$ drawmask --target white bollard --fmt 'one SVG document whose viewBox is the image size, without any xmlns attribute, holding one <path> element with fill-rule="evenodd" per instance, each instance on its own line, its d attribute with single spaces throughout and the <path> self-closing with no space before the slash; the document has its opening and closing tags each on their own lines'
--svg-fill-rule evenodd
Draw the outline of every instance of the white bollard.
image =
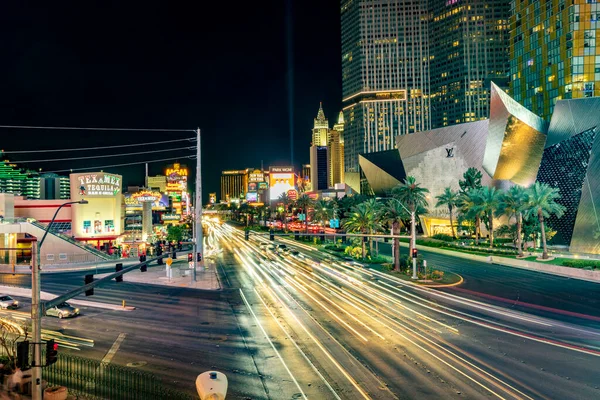
<svg viewBox="0 0 600 400">
<path fill-rule="evenodd" d="M 225 400 L 226 394 L 227 394 L 228 382 L 226 375 L 217 371 L 208 371 L 198 375 L 196 382 L 196 388 L 201 400 Z"/>
</svg>

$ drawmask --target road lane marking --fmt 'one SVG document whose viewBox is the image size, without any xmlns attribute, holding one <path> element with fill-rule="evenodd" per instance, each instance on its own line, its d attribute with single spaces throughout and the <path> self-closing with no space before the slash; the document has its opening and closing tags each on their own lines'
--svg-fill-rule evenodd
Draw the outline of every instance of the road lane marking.
<svg viewBox="0 0 600 400">
<path fill-rule="evenodd" d="M 111 348 L 104 357 L 101 362 L 103 364 L 109 365 L 112 360 L 114 356 L 118 350 L 121 344 L 124 340 L 127 334 L 125 333 L 121 333 L 118 337 L 113 344 Z"/>
<path fill-rule="evenodd" d="M 294 376 L 288 367 L 283 358 L 276 348 L 262 325 L 255 314 L 246 298 L 241 289 L 239 289 L 242 298 L 246 306 L 252 315 L 254 319 L 275 353 L 276 353 L 281 362 L 293 381 L 300 392 L 303 398 L 306 400 L 308 399 L 306 395 L 302 389 Z"/>
</svg>

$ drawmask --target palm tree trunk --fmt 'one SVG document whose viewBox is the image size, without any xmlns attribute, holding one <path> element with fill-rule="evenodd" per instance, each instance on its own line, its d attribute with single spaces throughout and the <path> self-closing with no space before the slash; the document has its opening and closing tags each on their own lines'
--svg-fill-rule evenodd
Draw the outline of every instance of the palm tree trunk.
<svg viewBox="0 0 600 400">
<path fill-rule="evenodd" d="M 376 251 L 375 255 L 378 256 L 379 254 L 378 243 L 380 242 L 377 240 L 375 240 L 375 253 Z"/>
<path fill-rule="evenodd" d="M 493 220 L 493 214 L 490 212 L 488 216 L 489 220 L 489 224 L 490 230 L 489 234 L 490 238 L 490 249 L 493 248 L 494 237 Z"/>
<path fill-rule="evenodd" d="M 481 226 L 480 217 L 478 216 L 476 216 L 476 222 L 475 230 L 476 240 L 476 244 L 479 245 L 480 235 L 480 224 Z"/>
<path fill-rule="evenodd" d="M 542 259 L 548 259 L 548 256 L 546 242 L 545 227 L 544 222 L 544 218 L 540 211 L 538 214 L 540 224 L 541 236 L 541 237 L 543 249 Z"/>
<path fill-rule="evenodd" d="M 394 268 L 395 272 L 400 270 L 400 264 L 399 243 L 399 239 L 395 237 L 393 238 L 394 256 L 395 256 L 394 263 Z M 397 235 L 398 233 L 398 227 L 399 223 L 395 220 L 392 224 L 392 235 Z"/>
<path fill-rule="evenodd" d="M 284 230 L 287 234 L 287 211 L 288 210 L 284 211 Z"/>
<path fill-rule="evenodd" d="M 453 225 L 453 218 L 452 207 L 449 207 L 450 223 L 451 227 L 451 231 L 453 239 L 456 239 L 456 237 Z"/>
<path fill-rule="evenodd" d="M 517 219 L 517 245 L 518 255 L 523 258 L 522 239 L 521 235 L 522 236 L 521 232 L 522 226 L 522 215 L 520 211 L 516 217 Z"/>
<path fill-rule="evenodd" d="M 366 257 L 366 247 L 364 235 L 361 239 L 362 245 L 362 259 L 364 260 Z"/>
</svg>

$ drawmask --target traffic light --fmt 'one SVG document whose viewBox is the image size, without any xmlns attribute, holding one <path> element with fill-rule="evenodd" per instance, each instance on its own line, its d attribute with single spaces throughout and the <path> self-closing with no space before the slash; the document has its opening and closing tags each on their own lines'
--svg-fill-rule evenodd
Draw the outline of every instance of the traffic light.
<svg viewBox="0 0 600 400">
<path fill-rule="evenodd" d="M 123 264 L 121 263 L 117 263 L 115 268 L 116 272 L 118 272 L 122 271 L 123 267 Z M 123 280 L 123 275 L 120 275 L 115 278 L 116 282 L 122 282 Z"/>
<path fill-rule="evenodd" d="M 172 259 L 176 259 L 177 257 L 176 258 L 176 253 L 175 249 L 173 249 L 172 254 Z"/>
<path fill-rule="evenodd" d="M 29 368 L 29 341 L 23 341 L 17 343 L 17 360 L 16 358 L 17 367 L 23 370 Z"/>
<path fill-rule="evenodd" d="M 202 261 L 202 253 L 198 252 L 197 255 L 197 260 L 198 262 Z"/>
<path fill-rule="evenodd" d="M 418 252 L 417 248 L 413 248 L 412 251 L 412 258 L 417 258 Z"/>
<path fill-rule="evenodd" d="M 156 253 L 159 258 L 158 257 L 157 264 L 159 265 L 163 265 L 163 261 L 162 257 L 160 257 L 163 253 L 162 246 L 158 245 L 160 246 L 157 246 Z"/>
<path fill-rule="evenodd" d="M 269 235 L 269 239 L 272 241 L 274 241 L 274 234 L 273 230 L 270 230 Z"/>
<path fill-rule="evenodd" d="M 294 239 L 297 241 L 301 240 L 300 239 L 300 236 L 298 231 L 296 231 L 294 235 Z"/>
<path fill-rule="evenodd" d="M 141 256 L 141 261 L 144 262 L 140 267 L 140 271 L 142 272 L 146 272 L 147 270 L 147 265 L 146 260 L 147 256 L 146 255 L 142 255 L 144 256 Z"/>
<path fill-rule="evenodd" d="M 94 281 L 93 274 L 86 274 L 84 280 L 85 285 L 87 285 L 93 282 Z M 85 291 L 85 296 L 90 296 L 94 294 L 94 289 L 92 288 Z"/>
<path fill-rule="evenodd" d="M 58 358 L 58 345 L 59 344 L 55 343 L 54 339 L 52 339 L 46 342 L 46 365 L 44 366 L 49 366 L 57 362 Z"/>
<path fill-rule="evenodd" d="M 180 240 L 178 243 L 177 249 L 180 251 L 182 250 L 182 243 Z"/>
<path fill-rule="evenodd" d="M 188 253 L 187 258 L 188 258 L 188 262 L 192 262 L 193 260 L 193 255 L 192 253 Z"/>
<path fill-rule="evenodd" d="M 249 239 L 249 232 L 247 229 L 245 232 L 245 240 L 248 241 Z"/>
</svg>

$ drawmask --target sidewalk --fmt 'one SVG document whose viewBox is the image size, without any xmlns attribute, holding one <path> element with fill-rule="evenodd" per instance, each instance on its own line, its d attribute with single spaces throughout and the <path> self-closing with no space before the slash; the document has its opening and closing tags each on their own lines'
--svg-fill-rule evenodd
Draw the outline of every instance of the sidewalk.
<svg viewBox="0 0 600 400">
<path fill-rule="evenodd" d="M 67 264 L 43 265 L 41 270 L 42 274 L 47 273 L 55 273 L 75 271 L 92 271 L 98 268 L 114 267 L 118 263 L 122 263 L 124 267 L 138 263 L 140 262 L 134 258 L 123 258 L 113 260 L 89 263 L 75 264 Z M 31 270 L 29 265 L 17 265 L 15 268 L 15 273 L 20 274 L 30 274 Z M 12 266 L 3 264 L 4 265 L 0 265 L 0 273 L 13 273 L 13 269 Z"/>
<path fill-rule="evenodd" d="M 171 278 L 167 277 L 167 269 L 166 265 L 157 265 L 153 263 L 149 266 L 146 272 L 142 272 L 138 269 L 127 273 L 123 276 L 125 282 L 140 283 L 145 284 L 196 289 L 205 290 L 221 290 L 222 286 L 216 273 L 214 261 L 209 260 L 205 260 L 205 270 L 198 269 L 196 275 L 196 282 L 192 281 L 192 271 L 189 267 L 187 260 L 182 258 L 174 260 L 171 270 Z M 101 278 L 110 274 L 96 274 L 95 278 Z"/>
</svg>

